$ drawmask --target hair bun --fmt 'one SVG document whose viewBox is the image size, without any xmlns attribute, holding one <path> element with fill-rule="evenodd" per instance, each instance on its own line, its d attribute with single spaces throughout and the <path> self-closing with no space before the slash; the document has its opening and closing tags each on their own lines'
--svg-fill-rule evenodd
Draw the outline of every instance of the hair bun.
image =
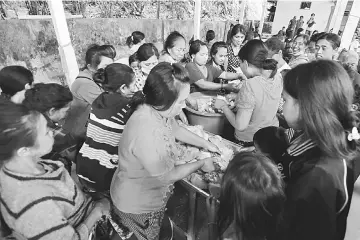
<svg viewBox="0 0 360 240">
<path fill-rule="evenodd" d="M 97 83 L 101 83 L 101 84 L 105 83 L 105 69 L 103 68 L 99 68 L 101 69 L 98 69 L 96 73 L 93 76 L 93 80 Z"/>
</svg>

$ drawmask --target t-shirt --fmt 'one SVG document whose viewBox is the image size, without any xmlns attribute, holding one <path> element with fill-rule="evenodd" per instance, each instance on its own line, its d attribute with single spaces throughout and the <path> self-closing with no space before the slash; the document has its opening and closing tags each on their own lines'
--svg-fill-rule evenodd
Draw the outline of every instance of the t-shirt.
<svg viewBox="0 0 360 240">
<path fill-rule="evenodd" d="M 267 79 L 261 76 L 257 76 L 253 78 L 246 80 L 242 86 L 238 94 L 235 105 L 236 105 L 238 111 L 252 111 L 252 115 L 248 127 L 242 131 L 235 130 L 235 136 L 237 140 L 248 142 L 252 142 L 254 134 L 260 129 L 269 126 L 278 126 L 278 120 L 276 115 L 280 101 L 283 86 L 282 85 L 282 78 L 278 72 L 272 79 Z"/>
<path fill-rule="evenodd" d="M 190 79 L 190 83 L 192 84 L 198 81 L 199 80 L 204 79 L 205 81 L 214 82 L 214 80 L 220 76 L 223 72 L 222 70 L 212 65 L 205 65 L 207 70 L 207 76 L 206 78 L 202 72 L 201 72 L 199 68 L 194 62 L 191 62 L 186 65 L 186 69 L 188 70 Z M 200 91 L 200 90 L 195 84 L 194 87 L 194 91 Z"/>
</svg>

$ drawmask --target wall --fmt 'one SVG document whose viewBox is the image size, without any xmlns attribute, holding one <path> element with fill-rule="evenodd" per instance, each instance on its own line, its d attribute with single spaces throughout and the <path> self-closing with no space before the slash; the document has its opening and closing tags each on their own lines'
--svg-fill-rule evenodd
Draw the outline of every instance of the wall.
<svg viewBox="0 0 360 240">
<path fill-rule="evenodd" d="M 5 66 L 12 65 L 21 65 L 26 67 L 33 71 L 37 82 L 60 82 L 65 83 L 65 77 L 62 71 L 55 32 L 51 20 L 15 20 L 0 20 L 0 69 Z M 146 36 L 146 41 L 154 43 L 160 51 L 162 49 L 163 41 L 171 31 L 176 30 L 183 34 L 188 42 L 192 36 L 193 28 L 193 21 L 167 20 L 135 19 L 110 19 L 68 19 L 68 27 L 77 58 L 79 67 L 84 65 L 84 58 L 85 52 L 88 46 L 93 43 L 102 44 L 113 44 L 117 51 L 117 59 L 125 57 L 129 55 L 129 48 L 125 45 L 126 39 L 133 31 L 138 30 L 144 32 Z M 226 27 L 226 22 L 212 22 L 201 22 L 201 35 L 204 39 L 207 30 L 212 29 L 215 31 L 219 40 L 223 40 Z"/>
<path fill-rule="evenodd" d="M 312 13 L 315 13 L 315 20 L 316 24 L 313 30 L 324 31 L 327 25 L 331 11 L 331 7 L 335 4 L 330 0 L 316 1 L 312 1 L 310 10 L 304 10 L 300 9 L 301 1 L 278 0 L 274 20 L 272 27 L 272 34 L 276 34 L 284 25 L 287 29 L 290 19 L 296 16 L 298 20 L 300 16 L 304 16 L 304 25 L 306 30 L 306 23 Z"/>
</svg>

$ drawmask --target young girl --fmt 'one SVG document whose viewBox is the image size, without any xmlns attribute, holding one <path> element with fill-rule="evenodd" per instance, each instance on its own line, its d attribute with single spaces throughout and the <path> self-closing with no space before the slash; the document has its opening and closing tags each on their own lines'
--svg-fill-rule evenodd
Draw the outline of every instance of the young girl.
<svg viewBox="0 0 360 240">
<path fill-rule="evenodd" d="M 346 228 L 346 221 L 355 180 L 359 174 L 354 172 L 354 161 L 357 156 L 357 141 L 360 137 L 357 128 L 357 120 L 354 116 L 351 107 L 354 92 L 351 80 L 342 66 L 332 61 L 320 60 L 300 65 L 289 71 L 284 80 L 284 86 L 283 97 L 285 101 L 283 111 L 286 122 L 291 128 L 286 131 L 287 148 L 276 161 L 286 183 L 286 193 L 287 201 L 285 207 L 284 231 L 278 239 L 310 240 L 321 239 L 344 239 Z"/>
<path fill-rule="evenodd" d="M 83 194 L 64 167 L 62 163 L 40 159 L 40 157 L 50 152 L 53 146 L 53 141 L 52 131 L 48 129 L 45 117 L 38 112 L 28 110 L 25 106 L 15 104 L 7 100 L 0 100 L 0 159 L 1 163 L 0 176 L 0 210 L 4 220 L 15 236 L 20 236 L 24 239 L 50 239 L 54 240 L 71 239 L 88 239 L 90 231 L 103 214 L 108 214 L 110 206 L 109 202 L 105 200 L 95 203 Z"/>
<path fill-rule="evenodd" d="M 32 72 L 24 67 L 20 66 L 14 66 L 6 66 L 0 70 L 0 95 L 16 103 L 22 103 L 24 96 L 25 90 L 30 89 L 34 81 Z"/>
<path fill-rule="evenodd" d="M 277 73 L 277 61 L 269 58 L 267 49 L 261 40 L 252 40 L 243 46 L 239 53 L 239 57 L 241 60 L 241 68 L 248 79 L 243 84 L 236 100 L 236 104 L 237 110 L 236 114 L 230 109 L 225 101 L 216 98 L 214 106 L 218 109 L 221 109 L 230 123 L 235 129 L 235 137 L 239 144 L 248 147 L 253 145 L 253 137 L 256 131 L 264 127 L 271 126 L 278 126 L 279 122 L 276 116 L 281 96 L 282 88 L 282 80 L 280 74 Z"/>
<path fill-rule="evenodd" d="M 219 90 L 224 89 L 233 92 L 237 92 L 239 89 L 233 84 L 228 84 L 214 83 L 215 78 L 220 78 L 229 80 L 238 79 L 244 79 L 244 74 L 240 73 L 225 72 L 211 65 L 206 65 L 208 58 L 208 51 L 207 47 L 205 43 L 199 40 L 195 40 L 190 47 L 189 54 L 193 57 L 193 62 L 187 64 L 186 68 L 189 72 L 190 81 L 193 85 L 193 91 L 210 90 Z"/>
<path fill-rule="evenodd" d="M 105 91 L 93 102 L 86 134 L 86 139 L 77 157 L 77 167 L 76 171 L 79 178 L 83 184 L 91 190 L 99 192 L 107 192 L 110 188 L 110 184 L 118 163 L 118 146 L 125 125 L 132 112 L 130 100 L 136 91 L 135 80 L 135 74 L 131 68 L 123 64 L 116 63 L 108 65 L 105 69 L 100 69 L 94 76 L 94 80 L 101 83 Z"/>
<path fill-rule="evenodd" d="M 207 206 L 209 217 L 208 227 L 210 240 L 226 239 L 231 240 L 273 240 L 278 229 L 285 200 L 283 189 L 283 184 L 280 173 L 276 167 L 268 158 L 258 154 L 248 152 L 236 155 L 232 161 L 231 160 L 221 182 L 220 204 L 216 215 L 216 200 L 212 197 L 207 200 Z"/>
<path fill-rule="evenodd" d="M 36 84 L 30 89 L 25 92 L 25 98 L 23 103 L 28 109 L 40 112 L 46 118 L 48 127 L 53 131 L 55 141 L 52 152 L 43 157 L 45 159 L 58 160 L 62 161 L 69 173 L 71 170 L 72 161 L 74 161 L 77 150 L 77 139 L 74 138 L 71 133 L 66 134 L 64 133 L 60 122 L 67 116 L 73 97 L 69 89 L 61 85 L 53 83 L 46 84 L 42 83 Z"/>
</svg>

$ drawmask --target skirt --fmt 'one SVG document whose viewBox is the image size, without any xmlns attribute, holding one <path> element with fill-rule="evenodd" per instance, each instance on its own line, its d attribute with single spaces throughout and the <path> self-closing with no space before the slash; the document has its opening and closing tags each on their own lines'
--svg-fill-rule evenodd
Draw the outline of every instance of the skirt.
<svg viewBox="0 0 360 240">
<path fill-rule="evenodd" d="M 165 207 L 157 211 L 152 212 L 148 213 L 139 214 L 125 213 L 115 208 L 113 210 L 116 215 L 116 222 L 121 222 L 121 225 L 126 228 L 136 236 L 138 240 L 168 240 L 172 239 L 172 225 L 167 224 L 163 224 L 165 213 Z M 167 225 L 166 229 L 164 229 L 164 225 Z M 168 220 L 167 216 L 165 220 Z"/>
</svg>

